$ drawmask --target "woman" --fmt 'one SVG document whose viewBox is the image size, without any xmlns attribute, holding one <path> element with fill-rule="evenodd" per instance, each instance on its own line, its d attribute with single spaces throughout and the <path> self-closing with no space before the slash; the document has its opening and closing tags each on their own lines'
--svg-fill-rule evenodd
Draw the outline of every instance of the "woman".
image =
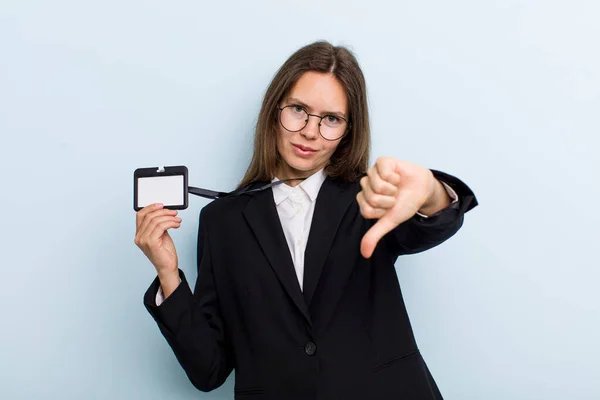
<svg viewBox="0 0 600 400">
<path fill-rule="evenodd" d="M 356 59 L 347 49 L 319 41 L 300 49 L 282 65 L 266 92 L 257 123 L 253 158 L 239 189 L 246 191 L 274 183 L 266 189 L 216 200 L 201 210 L 198 240 L 198 274 L 194 294 L 178 265 L 176 251 L 167 230 L 180 227 L 181 220 L 175 212 L 154 204 L 138 212 L 135 242 L 156 267 L 158 276 L 145 294 L 144 302 L 192 383 L 205 392 L 220 387 L 235 367 L 235 398 L 273 399 L 442 399 L 441 395 L 418 350 L 402 298 L 394 266 L 397 256 L 424 251 L 446 241 L 461 227 L 464 213 L 478 204 L 471 190 L 457 178 L 393 158 L 380 158 L 368 169 L 370 139 L 365 80 Z"/>
</svg>

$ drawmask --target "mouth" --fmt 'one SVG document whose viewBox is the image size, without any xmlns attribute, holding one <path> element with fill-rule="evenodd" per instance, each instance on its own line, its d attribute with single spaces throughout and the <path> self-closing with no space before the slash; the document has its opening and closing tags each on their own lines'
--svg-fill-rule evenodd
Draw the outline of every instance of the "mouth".
<svg viewBox="0 0 600 400">
<path fill-rule="evenodd" d="M 305 152 L 316 152 L 316 150 L 312 148 L 309 147 L 296 144 L 293 144 L 293 146 Z"/>
<path fill-rule="evenodd" d="M 296 144 L 291 144 L 293 145 L 295 154 L 302 157 L 309 157 L 316 153 L 317 150 L 313 149 L 309 147 Z"/>
</svg>

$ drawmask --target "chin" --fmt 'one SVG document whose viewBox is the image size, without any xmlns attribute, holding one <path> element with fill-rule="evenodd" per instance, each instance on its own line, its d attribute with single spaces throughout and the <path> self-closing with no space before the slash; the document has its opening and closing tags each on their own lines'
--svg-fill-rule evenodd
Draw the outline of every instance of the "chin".
<svg viewBox="0 0 600 400">
<path fill-rule="evenodd" d="M 319 166 L 314 161 L 310 160 L 306 160 L 292 156 L 293 157 L 284 158 L 285 162 L 291 170 L 303 172 L 307 172 L 315 170 Z"/>
<path fill-rule="evenodd" d="M 287 163 L 290 168 L 290 169 L 305 172 L 313 170 L 316 166 L 311 163 L 310 164 L 305 162 L 300 162 L 290 161 L 292 162 L 287 162 Z"/>
</svg>

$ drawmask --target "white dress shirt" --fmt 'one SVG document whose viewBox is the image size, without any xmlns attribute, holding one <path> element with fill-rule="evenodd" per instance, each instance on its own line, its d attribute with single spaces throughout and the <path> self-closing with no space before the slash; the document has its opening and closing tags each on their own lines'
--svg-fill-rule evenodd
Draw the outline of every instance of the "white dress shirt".
<svg viewBox="0 0 600 400">
<path fill-rule="evenodd" d="M 295 269 L 299 284 L 301 289 L 303 288 L 304 266 L 304 256 L 306 244 L 312 221 L 317 196 L 326 176 L 323 168 L 294 187 L 288 185 L 284 183 L 272 187 L 273 195 L 277 210 L 279 216 Z M 272 182 L 279 181 L 276 177 Z"/>
<path fill-rule="evenodd" d="M 284 183 L 273 186 L 272 191 L 277 210 L 292 259 L 300 287 L 303 290 L 304 263 L 305 250 L 314 212 L 317 196 L 326 176 L 323 168 L 294 187 L 288 185 Z M 458 202 L 458 196 L 450 186 L 442 182 L 453 203 Z M 156 305 L 160 306 L 164 300 L 163 289 L 159 287 L 156 296 Z M 421 216 L 427 218 L 424 214 L 416 213 Z M 279 181 L 276 177 L 272 182 Z"/>
</svg>

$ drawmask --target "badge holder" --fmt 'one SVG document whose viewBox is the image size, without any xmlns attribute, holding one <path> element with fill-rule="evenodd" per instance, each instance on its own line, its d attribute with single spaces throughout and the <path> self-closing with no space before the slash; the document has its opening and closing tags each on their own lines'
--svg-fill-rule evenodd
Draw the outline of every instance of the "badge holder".
<svg viewBox="0 0 600 400">
<path fill-rule="evenodd" d="M 249 194 L 267 189 L 275 185 L 294 180 L 303 180 L 307 178 L 294 178 L 267 183 L 251 189 L 254 184 L 249 184 L 239 189 L 232 192 L 220 192 L 196 187 L 188 186 L 188 169 L 184 166 L 159 166 L 161 167 L 139 168 L 134 171 L 134 209 L 136 212 L 150 204 L 159 203 L 163 204 L 164 208 L 176 210 L 180 210 L 187 209 L 189 203 L 188 198 L 190 194 L 210 199 L 216 199 L 236 195 Z"/>
</svg>

